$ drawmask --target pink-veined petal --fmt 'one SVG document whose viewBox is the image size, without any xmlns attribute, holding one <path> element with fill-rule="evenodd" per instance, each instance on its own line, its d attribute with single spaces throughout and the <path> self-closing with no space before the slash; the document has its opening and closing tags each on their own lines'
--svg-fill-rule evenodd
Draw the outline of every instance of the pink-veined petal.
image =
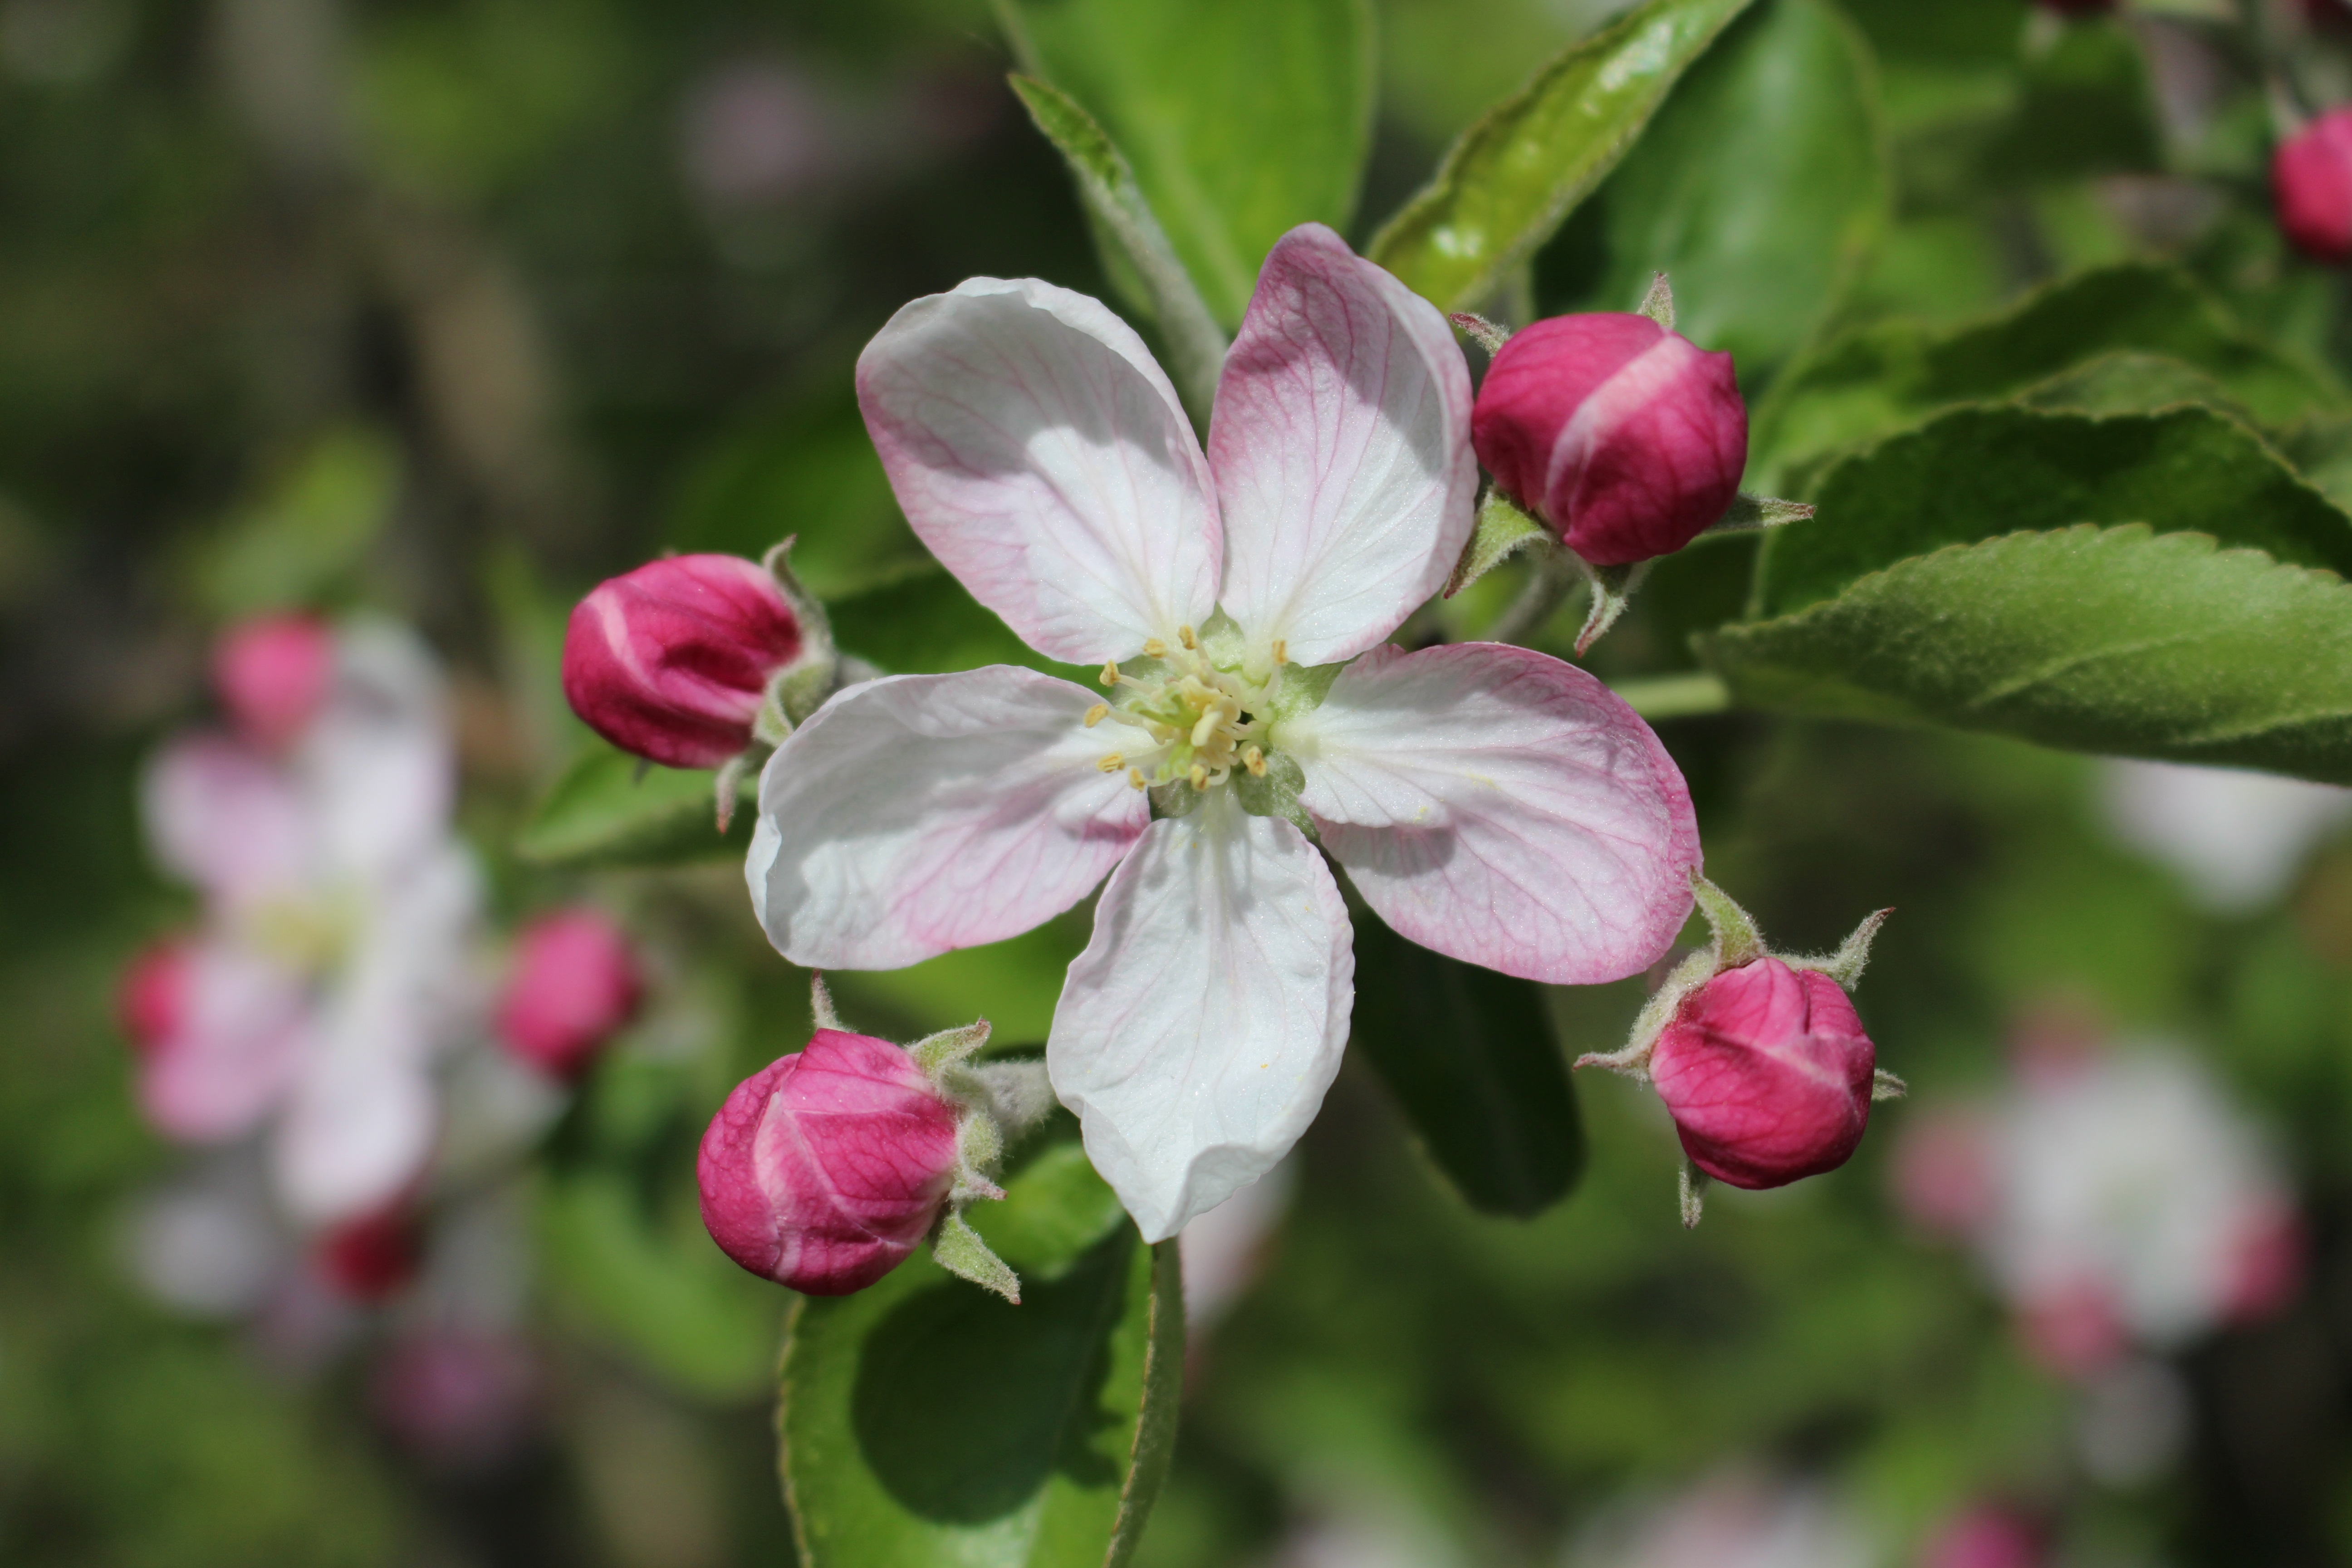
<svg viewBox="0 0 2352 1568">
<path fill-rule="evenodd" d="M 1502 645 L 1462 644 L 1411 653 L 1379 647 L 1341 671 L 1321 707 L 1284 726 L 1277 742 L 1299 759 L 1306 778 L 1299 800 L 1370 905 L 1398 933 L 1438 952 L 1521 977 L 1556 984 L 1601 984 L 1641 972 L 1667 951 L 1693 907 L 1688 875 L 1701 861 L 1694 813 L 1680 773 L 1648 724 L 1591 675 L 1548 655 Z"/>
<path fill-rule="evenodd" d="M 196 946 L 188 953 L 183 1017 L 170 1035 L 156 1042 L 142 1064 L 138 1088 L 141 1109 L 156 1130 L 183 1142 L 209 1142 L 233 1140 L 254 1129 L 283 1095 L 309 1043 L 310 1020 L 304 987 L 299 978 L 275 963 L 229 944 L 214 942 Z"/>
<path fill-rule="evenodd" d="M 1352 930 L 1333 877 L 1302 834 L 1286 820 L 1244 815 L 1228 789 L 1219 788 L 1190 816 L 1154 822 L 1104 889 L 1089 946 L 1071 965 L 1048 1039 L 1047 1064 L 1056 1096 L 1081 1117 L 1087 1152 L 1150 1241 L 1163 1239 L 1275 1166 L 1313 1120 L 1342 1059 L 1353 997 Z"/>
<path fill-rule="evenodd" d="M 1473 395 L 1464 358 L 1439 311 L 1376 265 L 1356 257 L 1331 230 L 1310 223 L 1290 232 L 1272 249 L 1223 369 L 1208 446 L 1224 527 L 1225 566 L 1221 602 L 1262 656 L 1280 638 L 1291 660 L 1312 665 L 1343 660 L 1381 642 L 1444 584 L 1470 534 L 1476 475 L 1469 428 Z"/>
<path fill-rule="evenodd" d="M 772 942 L 792 962 L 814 968 L 887 969 L 1024 932 L 1081 900 L 1142 833 L 1150 816 L 1146 795 L 1097 764 L 1108 752 L 1149 740 L 1116 721 L 1083 727 L 1096 694 L 1066 680 L 1012 666 L 955 673 L 881 678 L 839 693 L 779 747 L 761 774 L 760 827 L 746 868 L 754 906 Z"/>
<path fill-rule="evenodd" d="M 900 504 L 916 532 L 966 588 L 1033 647 L 1050 657 L 1084 664 L 1134 656 L 1148 637 L 1172 638 L 1179 625 L 1201 626 L 1214 608 L 1221 539 L 1209 468 L 1172 386 L 1135 332 L 1096 300 L 1032 279 L 980 279 L 904 306 L 861 353 L 856 378 L 860 408 Z"/>
</svg>

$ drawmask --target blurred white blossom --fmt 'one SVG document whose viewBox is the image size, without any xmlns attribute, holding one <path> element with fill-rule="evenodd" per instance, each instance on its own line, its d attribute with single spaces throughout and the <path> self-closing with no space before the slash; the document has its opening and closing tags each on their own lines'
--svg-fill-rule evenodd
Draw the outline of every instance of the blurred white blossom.
<svg viewBox="0 0 2352 1568">
<path fill-rule="evenodd" d="M 2352 812 L 2352 790 L 2240 770 L 2111 759 L 2102 763 L 2099 795 L 2106 820 L 2118 840 L 2178 873 L 2199 903 L 2221 913 L 2249 910 L 2266 904 L 2288 888 L 2309 851 Z"/>
</svg>

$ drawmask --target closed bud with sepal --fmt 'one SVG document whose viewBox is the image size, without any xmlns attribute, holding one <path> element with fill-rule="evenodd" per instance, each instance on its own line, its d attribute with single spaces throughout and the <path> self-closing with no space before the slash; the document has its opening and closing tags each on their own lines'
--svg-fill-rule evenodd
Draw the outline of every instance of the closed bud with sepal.
<svg viewBox="0 0 2352 1568">
<path fill-rule="evenodd" d="M 2324 113 L 2279 146 L 2273 158 L 2272 179 L 2278 224 L 2289 241 L 2314 259 L 2338 266 L 2352 260 L 2352 107 Z"/>
</svg>

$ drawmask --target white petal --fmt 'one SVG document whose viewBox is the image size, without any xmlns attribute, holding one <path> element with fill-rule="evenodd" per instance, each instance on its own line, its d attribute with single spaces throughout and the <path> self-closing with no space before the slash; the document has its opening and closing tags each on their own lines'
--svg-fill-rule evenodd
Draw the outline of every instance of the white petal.
<svg viewBox="0 0 2352 1568">
<path fill-rule="evenodd" d="M 445 837 L 454 797 L 455 763 L 440 676 L 430 653 L 412 633 L 388 623 L 361 620 L 338 631 L 335 690 L 295 752 L 294 766 L 317 824 L 320 847 L 330 870 L 373 879 L 394 873 Z"/>
<path fill-rule="evenodd" d="M 314 849 L 310 819 L 287 772 L 241 743 L 217 734 L 185 736 L 168 744 L 150 763 L 142 781 L 142 815 L 153 853 L 163 867 L 233 908 L 302 885 L 308 877 Z"/>
<path fill-rule="evenodd" d="M 763 769 L 760 797 L 762 826 L 746 866 L 754 906 L 772 943 L 795 963 L 820 968 L 890 969 L 1024 932 L 1081 900 L 1141 834 L 1150 817 L 1146 795 L 1097 764 L 1109 752 L 1148 744 L 1147 737 L 1115 721 L 1083 727 L 1096 694 L 1070 682 L 1015 667 L 993 667 L 954 674 L 888 677 L 840 692 L 781 746 Z"/>
<path fill-rule="evenodd" d="M 331 1036 L 306 1065 L 278 1130 L 272 1151 L 276 1178 L 289 1211 L 308 1224 L 330 1224 L 366 1214 L 387 1205 L 422 1173 L 432 1152 L 436 1126 L 434 1098 L 426 1064 L 399 1037 L 413 1031 L 413 1019 L 346 1016 L 330 1026 Z"/>
<path fill-rule="evenodd" d="M 1071 965 L 1048 1040 L 1047 1063 L 1056 1095 L 1081 1117 L 1087 1152 L 1150 1241 L 1162 1240 L 1276 1165 L 1311 1122 L 1339 1067 L 1348 1035 L 1354 978 L 1349 919 L 1332 877 L 1305 837 L 1286 820 L 1244 815 L 1229 789 L 1219 788 L 1191 816 L 1154 823 L 1104 889 L 1090 945 Z"/>
<path fill-rule="evenodd" d="M 1639 973 L 1668 950 L 1693 905 L 1688 875 L 1701 861 L 1694 814 L 1683 777 L 1650 727 L 1590 674 L 1547 655 L 1502 645 L 1462 644 L 1414 652 L 1378 647 L 1340 672 L 1321 708 L 1283 725 L 1276 742 L 1300 760 L 1306 781 L 1300 797 L 1329 850 L 1381 918 L 1402 935 L 1433 950 L 1512 974 L 1554 984 L 1598 984 Z"/>
<path fill-rule="evenodd" d="M 1172 637 L 1178 625 L 1202 625 L 1213 608 L 1221 549 L 1213 489 L 1198 441 L 1171 384 L 1134 331 L 1094 299 L 1034 280 L 982 279 L 904 306 L 859 357 L 856 389 L 869 431 L 913 529 L 969 591 L 1033 647 L 1050 657 L 1084 664 L 1134 656 L 1148 637 Z"/>
<path fill-rule="evenodd" d="M 1468 431 L 1473 394 L 1463 357 L 1439 311 L 1318 224 L 1290 232 L 1270 252 L 1220 381 L 1208 444 L 1226 538 L 1222 603 L 1261 654 L 1280 638 L 1293 661 L 1316 665 L 1347 658 L 1381 641 L 1444 584 L 1470 534 L 1476 469 Z"/>
</svg>

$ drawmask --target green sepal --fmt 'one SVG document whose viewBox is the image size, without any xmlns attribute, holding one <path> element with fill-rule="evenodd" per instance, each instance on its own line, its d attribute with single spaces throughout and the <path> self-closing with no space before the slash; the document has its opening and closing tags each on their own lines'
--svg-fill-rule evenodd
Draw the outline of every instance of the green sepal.
<svg viewBox="0 0 2352 1568">
<path fill-rule="evenodd" d="M 1449 599 L 1523 549 L 1548 540 L 1550 532 L 1541 521 L 1505 495 L 1497 486 L 1490 486 L 1479 505 L 1473 531 L 1442 594 Z"/>
<path fill-rule="evenodd" d="M 945 1270 L 989 1290 L 1017 1306 L 1021 1300 L 1019 1278 L 980 1237 L 959 1211 L 950 1211 L 943 1215 L 933 1240 L 932 1258 Z"/>
</svg>

